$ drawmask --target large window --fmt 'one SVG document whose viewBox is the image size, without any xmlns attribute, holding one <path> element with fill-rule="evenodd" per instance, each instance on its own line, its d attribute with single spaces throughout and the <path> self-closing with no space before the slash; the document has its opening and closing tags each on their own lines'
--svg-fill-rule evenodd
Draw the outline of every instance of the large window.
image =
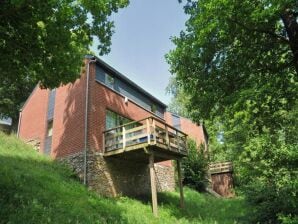
<svg viewBox="0 0 298 224">
<path fill-rule="evenodd" d="M 108 110 L 106 110 L 106 130 L 109 129 L 126 124 L 127 123 L 131 122 L 133 121 L 120 115 L 112 111 Z"/>
</svg>

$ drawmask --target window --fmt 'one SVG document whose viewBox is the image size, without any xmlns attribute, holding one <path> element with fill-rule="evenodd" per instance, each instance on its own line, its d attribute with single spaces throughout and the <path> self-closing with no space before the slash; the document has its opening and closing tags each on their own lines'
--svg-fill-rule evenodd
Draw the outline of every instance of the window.
<svg viewBox="0 0 298 224">
<path fill-rule="evenodd" d="M 54 116 L 55 103 L 56 89 L 52 89 L 49 94 L 48 103 L 48 107 L 47 118 L 48 120 L 52 120 Z"/>
<path fill-rule="evenodd" d="M 157 106 L 154 104 L 152 104 L 151 107 L 151 112 L 156 113 L 157 109 Z"/>
<path fill-rule="evenodd" d="M 53 133 L 53 120 L 49 121 L 48 120 L 47 133 L 47 137 L 51 137 Z"/>
<path fill-rule="evenodd" d="M 123 125 L 127 123 L 131 122 L 133 121 L 120 115 L 112 111 L 108 110 L 106 112 L 106 129 L 110 129 L 115 127 Z"/>
<path fill-rule="evenodd" d="M 115 81 L 114 77 L 113 77 L 110 75 L 106 73 L 105 76 L 105 83 L 108 87 L 113 88 L 114 88 Z"/>
<path fill-rule="evenodd" d="M 44 152 L 46 155 L 50 155 L 51 153 L 52 140 L 53 128 L 53 120 L 49 120 L 47 124 L 47 130 L 44 148 Z"/>
<path fill-rule="evenodd" d="M 107 110 L 106 113 L 106 129 L 110 129 L 115 127 L 119 125 L 117 125 L 118 121 L 117 114 L 111 111 Z"/>
<path fill-rule="evenodd" d="M 181 126 L 180 117 L 176 115 L 172 114 L 172 119 L 173 127 L 174 127 L 179 130 L 181 130 Z"/>
<path fill-rule="evenodd" d="M 103 84 L 108 87 L 121 94 L 122 95 L 127 97 L 139 105 L 147 110 L 151 111 L 161 118 L 165 118 L 164 117 L 165 106 L 159 103 L 159 101 L 146 93 L 139 88 L 131 82 L 127 81 L 127 80 L 122 78 L 118 73 L 104 68 L 106 67 L 104 66 L 96 65 L 96 78 L 95 78 L 97 82 Z"/>
</svg>

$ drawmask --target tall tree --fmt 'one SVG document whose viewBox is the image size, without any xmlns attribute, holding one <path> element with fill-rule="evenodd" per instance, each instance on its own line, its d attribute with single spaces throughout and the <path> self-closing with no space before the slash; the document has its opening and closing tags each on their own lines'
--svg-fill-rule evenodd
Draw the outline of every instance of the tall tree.
<svg viewBox="0 0 298 224">
<path fill-rule="evenodd" d="M 21 104 L 28 96 L 34 85 L 39 82 L 42 87 L 47 87 L 52 88 L 73 81 L 78 77 L 83 57 L 88 51 L 89 47 L 92 43 L 93 38 L 98 38 L 99 42 L 98 49 L 101 55 L 109 52 L 111 43 L 111 37 L 114 25 L 109 16 L 120 8 L 127 6 L 129 0 L 80 0 L 78 1 L 70 0 L 32 1 L 26 0 L 0 0 L 0 17 L 0 114 L 10 116 L 16 118 L 18 110 Z"/>
<path fill-rule="evenodd" d="M 203 0 L 197 1 L 187 0 L 185 7 L 185 11 L 189 16 L 186 26 L 186 30 L 181 32 L 179 36 L 172 39 L 177 48 L 168 53 L 166 57 L 171 67 L 171 71 L 174 75 L 175 91 L 185 94 L 187 98 L 184 102 L 193 120 L 205 119 L 209 124 L 213 124 L 213 129 L 220 128 L 225 157 L 234 160 L 238 171 L 240 183 L 247 188 L 244 192 L 252 192 L 247 189 L 259 189 L 253 197 L 248 197 L 253 204 L 259 208 L 253 217 L 262 222 L 277 222 L 297 214 L 297 176 L 298 152 L 297 123 L 298 87 L 297 83 L 298 71 L 297 48 L 298 34 L 298 2 L 294 0 L 258 0 L 254 1 L 246 0 Z"/>
</svg>

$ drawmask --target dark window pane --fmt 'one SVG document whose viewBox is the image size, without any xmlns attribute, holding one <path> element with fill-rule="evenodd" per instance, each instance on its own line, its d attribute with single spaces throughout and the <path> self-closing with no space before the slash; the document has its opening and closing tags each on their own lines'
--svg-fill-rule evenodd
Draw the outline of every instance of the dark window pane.
<svg viewBox="0 0 298 224">
<path fill-rule="evenodd" d="M 174 127 L 179 130 L 181 130 L 181 126 L 180 117 L 176 115 L 172 114 L 172 119 L 173 127 Z"/>
<path fill-rule="evenodd" d="M 114 89 L 114 84 L 115 82 L 114 77 L 113 77 L 110 75 L 106 73 L 106 77 L 105 84 L 109 87 Z"/>
<path fill-rule="evenodd" d="M 47 137 L 54 135 L 53 134 L 53 121 L 52 120 L 48 122 L 47 131 Z"/>
<path fill-rule="evenodd" d="M 108 110 L 106 110 L 106 129 L 109 129 L 126 124 L 130 122 L 132 122 L 132 120 L 122 116 L 112 111 Z"/>
</svg>

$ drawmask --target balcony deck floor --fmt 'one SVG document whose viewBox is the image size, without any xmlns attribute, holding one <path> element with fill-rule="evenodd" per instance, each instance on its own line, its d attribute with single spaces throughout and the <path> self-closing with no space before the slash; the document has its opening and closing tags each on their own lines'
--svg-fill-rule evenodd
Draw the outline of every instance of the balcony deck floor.
<svg viewBox="0 0 298 224">
<path fill-rule="evenodd" d="M 169 160 L 173 160 L 180 159 L 185 156 L 186 156 L 186 153 L 182 152 L 177 151 L 179 150 L 174 151 L 169 149 L 164 145 L 160 144 L 153 144 L 143 143 L 141 144 L 140 144 L 129 146 L 124 149 L 118 149 L 114 150 L 104 153 L 104 156 L 107 158 L 111 157 L 115 158 L 119 158 L 127 160 L 129 160 L 137 162 L 143 162 L 147 163 L 148 161 L 148 157 L 150 154 L 154 154 L 154 162 L 159 162 Z"/>
</svg>

